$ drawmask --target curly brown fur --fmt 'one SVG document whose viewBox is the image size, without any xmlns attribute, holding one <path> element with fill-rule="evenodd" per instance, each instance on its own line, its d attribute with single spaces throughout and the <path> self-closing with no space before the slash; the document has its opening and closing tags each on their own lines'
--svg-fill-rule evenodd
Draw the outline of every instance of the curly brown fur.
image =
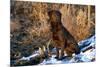
<svg viewBox="0 0 100 67">
<path fill-rule="evenodd" d="M 72 35 L 71 35 L 67 29 L 64 29 L 66 28 L 62 25 L 61 18 L 61 13 L 59 11 L 53 10 L 48 12 L 49 17 L 49 21 L 51 25 L 52 38 L 55 44 L 54 43 L 54 47 L 56 47 L 57 53 L 57 58 L 59 59 L 63 57 L 64 56 L 64 52 L 65 50 L 68 56 L 72 56 L 73 53 L 78 54 L 80 53 L 80 50 L 78 45 L 76 41 Z M 59 50 L 60 48 L 61 52 L 60 54 Z"/>
</svg>

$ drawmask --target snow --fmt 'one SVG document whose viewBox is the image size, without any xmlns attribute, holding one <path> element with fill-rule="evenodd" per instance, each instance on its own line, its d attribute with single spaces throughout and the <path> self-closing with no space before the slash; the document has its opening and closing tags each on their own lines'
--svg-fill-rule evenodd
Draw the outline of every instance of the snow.
<svg viewBox="0 0 100 67">
<path fill-rule="evenodd" d="M 40 54 L 34 54 L 32 55 L 28 56 L 30 57 L 23 57 L 20 59 L 18 60 L 30 60 L 30 58 L 38 56 Z"/>
<path fill-rule="evenodd" d="M 40 66 L 42 64 L 46 64 L 44 65 L 49 64 L 56 64 L 54 63 L 58 64 L 62 62 L 63 61 L 57 61 L 59 60 L 55 59 L 56 55 L 51 55 L 53 56 L 49 59 L 45 60 L 41 63 L 40 62 Z"/>
<path fill-rule="evenodd" d="M 38 51 L 35 51 L 33 54 L 27 57 L 23 57 L 20 59 L 18 60 L 30 60 L 30 58 L 35 57 L 39 55 L 40 55 Z"/>
<path fill-rule="evenodd" d="M 66 58 L 62 60 L 59 60 L 55 59 L 55 55 L 51 55 L 53 56 L 49 59 L 46 59 L 41 63 L 39 65 L 54 64 L 66 64 L 71 63 L 84 62 L 92 62 L 95 58 L 96 53 L 95 44 L 95 35 L 85 40 L 80 41 L 78 44 L 80 46 L 81 52 L 81 53 L 77 55 L 73 55 L 73 57 L 71 58 Z M 91 47 L 90 49 L 87 48 Z M 85 50 L 87 51 L 83 52 Z M 89 49 L 87 50 L 85 49 Z"/>
<path fill-rule="evenodd" d="M 49 59 L 44 59 L 43 62 L 38 65 L 42 65 L 55 64 L 66 64 L 71 63 L 84 62 L 91 62 L 95 60 L 96 51 L 95 46 L 95 35 L 87 39 L 83 40 L 78 43 L 79 47 L 80 47 L 81 53 L 77 55 L 73 54 L 73 56 L 71 57 L 66 57 L 65 59 L 61 60 L 59 60 L 55 59 L 56 55 L 52 55 Z M 30 60 L 30 58 L 35 57 L 39 55 L 39 52 L 37 51 L 35 52 L 31 55 L 28 57 L 24 57 L 19 60 Z M 55 52 L 55 49 L 51 50 Z M 90 47 L 91 47 L 91 48 L 90 49 Z"/>
<path fill-rule="evenodd" d="M 82 51 L 83 51 L 89 47 L 95 47 L 95 35 L 85 40 L 80 41 L 78 44 L 80 46 L 81 50 Z"/>
</svg>

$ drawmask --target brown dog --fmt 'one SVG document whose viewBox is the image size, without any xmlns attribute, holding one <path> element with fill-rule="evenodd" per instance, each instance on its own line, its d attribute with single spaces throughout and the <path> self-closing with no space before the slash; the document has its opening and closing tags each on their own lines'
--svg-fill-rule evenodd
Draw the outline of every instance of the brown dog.
<svg viewBox="0 0 100 67">
<path fill-rule="evenodd" d="M 49 17 L 49 21 L 51 25 L 52 38 L 55 44 L 54 43 L 54 47 L 56 47 L 57 53 L 57 57 L 55 58 L 61 59 L 64 55 L 64 51 L 66 51 L 67 56 L 72 56 L 73 53 L 78 54 L 80 53 L 80 50 L 78 45 L 76 41 L 73 36 L 69 33 L 67 29 L 66 30 L 62 24 L 61 19 L 61 13 L 59 11 L 53 10 L 48 12 Z M 61 50 L 61 54 L 59 50 L 59 48 Z"/>
</svg>

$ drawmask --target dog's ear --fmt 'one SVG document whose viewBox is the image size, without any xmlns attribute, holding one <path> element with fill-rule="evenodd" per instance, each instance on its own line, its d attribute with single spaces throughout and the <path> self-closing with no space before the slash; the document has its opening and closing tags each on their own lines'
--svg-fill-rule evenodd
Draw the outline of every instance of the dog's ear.
<svg viewBox="0 0 100 67">
<path fill-rule="evenodd" d="M 62 16 L 60 12 L 61 11 L 55 11 L 57 16 L 61 17 Z"/>
<path fill-rule="evenodd" d="M 51 11 L 49 11 L 48 14 L 49 17 L 51 15 Z"/>
</svg>

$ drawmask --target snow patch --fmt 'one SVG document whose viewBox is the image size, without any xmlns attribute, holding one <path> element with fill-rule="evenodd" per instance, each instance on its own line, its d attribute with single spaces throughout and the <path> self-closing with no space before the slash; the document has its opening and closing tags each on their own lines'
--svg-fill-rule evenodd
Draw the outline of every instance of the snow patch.
<svg viewBox="0 0 100 67">
<path fill-rule="evenodd" d="M 62 60 L 59 60 L 55 59 L 55 55 L 51 55 L 53 56 L 48 59 L 46 59 L 41 63 L 39 65 L 54 64 L 64 64 L 71 63 L 84 62 L 93 62 L 91 61 L 95 60 L 96 51 L 95 46 L 95 35 L 85 40 L 80 41 L 78 44 L 80 48 L 81 52 L 81 53 L 77 55 L 73 55 L 73 57 L 71 58 L 68 57 Z M 91 47 L 91 48 L 90 49 L 90 47 Z M 86 51 L 85 52 L 85 50 L 86 50 Z M 83 53 L 83 51 L 84 51 L 84 52 Z"/>
</svg>

